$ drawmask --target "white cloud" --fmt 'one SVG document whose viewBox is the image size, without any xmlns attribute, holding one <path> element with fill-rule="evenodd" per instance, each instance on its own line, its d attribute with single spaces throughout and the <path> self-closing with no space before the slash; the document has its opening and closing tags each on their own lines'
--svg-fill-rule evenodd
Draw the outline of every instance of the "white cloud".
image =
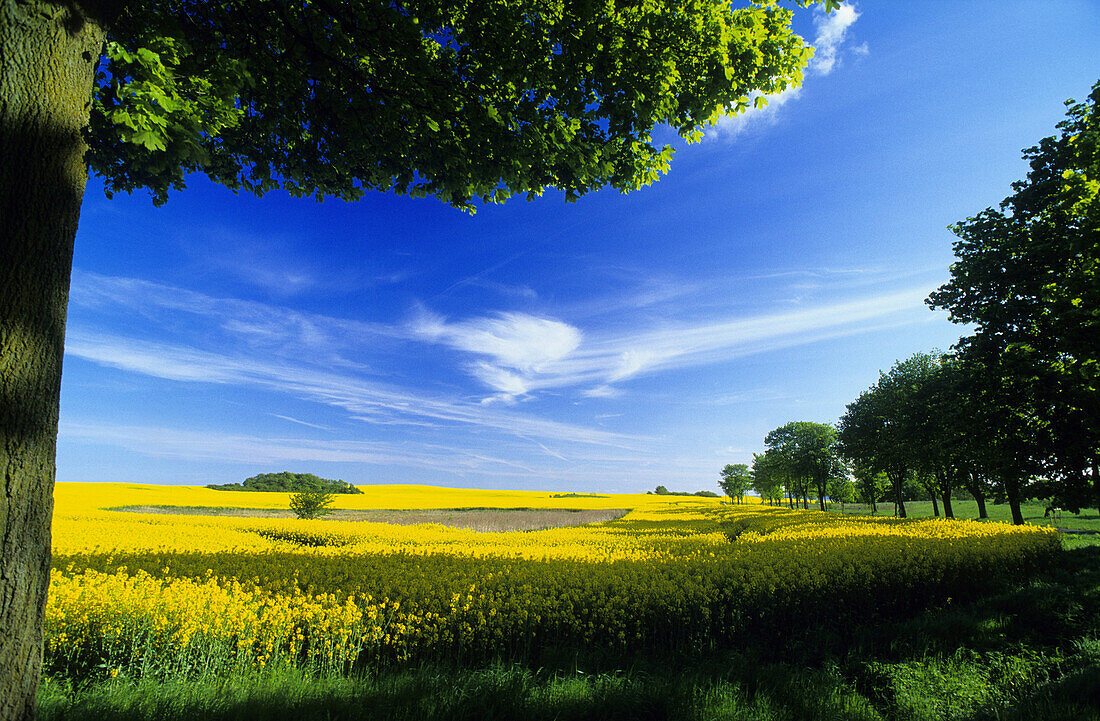
<svg viewBox="0 0 1100 721">
<path fill-rule="evenodd" d="M 757 108 L 754 103 L 759 94 L 750 95 L 750 108 L 738 115 L 721 117 L 716 127 L 717 135 L 730 137 L 734 137 L 756 127 L 772 125 L 777 121 L 779 111 L 784 105 L 800 96 L 800 87 L 789 87 L 777 94 L 768 96 L 763 96 L 767 102 L 765 106 Z"/>
<path fill-rule="evenodd" d="M 321 430 L 331 430 L 330 427 L 300 420 L 289 416 L 272 413 L 269 413 L 271 416 L 297 424 Z"/>
<path fill-rule="evenodd" d="M 631 377 L 645 368 L 654 364 L 660 358 L 660 352 L 647 348 L 629 348 L 621 353 L 617 361 L 607 377 L 608 381 L 612 382 Z"/>
<path fill-rule="evenodd" d="M 112 426 L 103 424 L 62 421 L 60 425 L 60 438 L 67 442 L 94 442 L 121 448 L 147 456 L 192 460 L 198 459 L 250 464 L 270 464 L 288 462 L 328 462 L 394 465 L 453 473 L 470 472 L 499 473 L 501 468 L 529 469 L 512 461 L 457 446 L 435 446 L 428 444 L 393 443 L 378 441 L 320 440 L 283 437 L 279 438 L 261 437 L 229 433 L 149 426 Z"/>
<path fill-rule="evenodd" d="M 496 400 L 513 403 L 516 396 L 525 395 L 528 391 L 528 382 L 523 376 L 492 364 L 484 362 L 479 362 L 471 366 L 471 372 L 484 384 L 501 394 Z"/>
<path fill-rule="evenodd" d="M 905 311 L 924 310 L 923 300 L 931 289 L 922 286 L 884 295 L 869 296 L 856 300 L 752 317 L 731 318 L 713 322 L 669 327 L 599 340 L 575 353 L 576 365 L 568 370 L 583 375 L 601 371 L 607 383 L 623 380 L 642 373 L 673 368 L 702 365 L 749 354 L 865 331 L 871 323 Z"/>
<path fill-rule="evenodd" d="M 613 329 L 583 331 L 565 321 L 519 313 L 504 313 L 452 323 L 423 311 L 416 320 L 399 328 L 347 326 L 376 345 L 379 338 L 437 343 L 461 353 L 456 362 L 494 394 L 489 400 L 507 403 L 538 397 L 538 391 L 572 388 L 578 397 L 611 398 L 622 392 L 615 385 L 645 374 L 728 361 L 733 358 L 867 331 L 873 328 L 913 323 L 927 316 L 922 300 L 932 288 L 911 286 L 905 290 L 882 294 L 867 294 L 845 301 L 753 316 L 708 311 L 701 321 L 654 324 L 633 313 L 623 314 Z M 464 429 L 493 438 L 526 437 L 538 442 L 643 449 L 648 439 L 554 421 L 472 399 L 384 382 L 361 366 L 333 364 L 324 352 L 272 355 L 249 346 L 228 346 L 201 328 L 226 325 L 222 312 L 237 318 L 254 316 L 301 327 L 326 329 L 316 348 L 344 341 L 335 337 L 343 321 L 322 316 L 284 317 L 279 310 L 228 299 L 215 299 L 124 279 L 98 284 L 97 309 L 128 312 L 146 298 L 157 322 L 172 330 L 180 317 L 194 315 L 203 320 L 190 341 L 163 342 L 98 331 L 79 323 L 70 328 L 66 355 L 135 373 L 180 382 L 218 383 L 257 388 L 338 408 L 351 418 L 375 425 Z M 126 296 L 128 286 L 136 289 L 139 300 Z M 412 383 L 423 384 L 431 379 L 413 378 Z M 282 419 L 300 423 L 287 414 Z"/>
<path fill-rule="evenodd" d="M 257 387 L 342 409 L 352 417 L 370 423 L 422 425 L 428 422 L 492 430 L 504 435 L 536 437 L 544 440 L 637 449 L 646 439 L 514 413 L 486 409 L 480 404 L 408 390 L 313 366 L 283 362 L 276 363 L 242 357 L 232 357 L 188 347 L 76 330 L 67 341 L 66 354 L 122 370 L 175 381 L 224 383 Z"/>
<path fill-rule="evenodd" d="M 652 440 L 643 448 L 624 453 L 612 448 L 592 447 L 564 453 L 539 441 L 521 437 L 506 446 L 495 440 L 489 450 L 456 444 L 344 440 L 317 440 L 287 436 L 274 438 L 224 432 L 160 426 L 118 425 L 62 418 L 60 426 L 60 443 L 90 443 L 113 447 L 147 457 L 175 459 L 187 463 L 200 460 L 257 465 L 304 463 L 353 463 L 436 472 L 452 486 L 457 478 L 484 476 L 494 479 L 504 477 L 537 482 L 537 490 L 564 490 L 618 492 L 637 492 L 639 486 L 663 484 L 679 489 L 670 479 L 711 478 L 715 461 L 704 454 L 683 457 L 658 451 Z M 542 452 L 521 462 L 514 460 L 533 445 Z M 474 487 L 484 482 L 474 480 Z"/>
<path fill-rule="evenodd" d="M 478 361 L 467 367 L 483 383 L 500 394 L 492 399 L 511 402 L 518 396 L 545 389 L 588 386 L 581 394 L 586 397 L 610 397 L 617 392 L 612 384 L 648 373 L 725 361 L 737 357 L 864 332 L 879 323 L 912 323 L 917 314 L 925 318 L 923 300 L 932 288 L 923 286 L 779 313 L 725 318 L 653 328 L 630 328 L 611 333 L 589 333 L 583 336 L 573 327 L 557 321 L 550 322 L 569 329 L 569 342 L 537 340 L 538 333 L 487 334 L 494 342 L 472 342 L 482 334 L 485 319 L 447 325 L 437 318 L 419 324 L 421 337 L 471 353 L 490 356 L 494 361 Z M 553 351 L 532 352 L 526 344 L 546 342 Z M 517 347 L 499 341 L 507 336 Z M 484 348 L 497 348 L 491 355 Z"/>
<path fill-rule="evenodd" d="M 834 12 L 826 13 L 819 8 L 816 12 L 814 23 L 817 32 L 814 42 L 815 54 L 810 63 L 808 70 L 819 75 L 828 75 L 836 67 L 848 30 L 861 15 L 852 4 L 843 4 Z"/>
<path fill-rule="evenodd" d="M 522 371 L 533 371 L 568 354 L 580 344 L 581 334 L 577 328 L 557 320 L 537 317 L 522 313 L 501 313 L 494 316 L 453 323 L 449 323 L 437 316 L 423 315 L 412 324 L 414 333 L 432 341 L 442 342 L 456 349 L 491 357 L 497 365 Z"/>
<path fill-rule="evenodd" d="M 119 313 L 129 320 L 136 316 L 152 321 L 155 325 L 171 329 L 173 337 L 186 337 L 189 332 L 208 340 L 213 331 L 220 335 L 221 344 L 254 350 L 261 349 L 268 354 L 298 357 L 307 354 L 330 363 L 342 361 L 340 354 L 342 350 L 399 338 L 404 332 L 391 326 L 300 312 L 283 307 L 233 298 L 220 298 L 177 287 L 131 278 L 107 276 L 74 269 L 70 295 L 70 313 L 78 323 L 80 311 L 91 311 L 97 320 L 111 313 Z"/>
<path fill-rule="evenodd" d="M 531 378 L 574 351 L 581 343 L 581 332 L 573 326 L 557 320 L 537 317 L 522 313 L 501 313 L 494 316 L 449 323 L 441 317 L 422 312 L 411 326 L 413 334 L 429 341 L 441 343 L 458 350 L 488 358 L 470 365 L 470 372 L 490 388 L 503 394 L 503 400 L 510 400 L 529 391 Z"/>
<path fill-rule="evenodd" d="M 621 395 L 621 390 L 608 385 L 600 385 L 581 392 L 583 396 L 591 398 L 613 398 Z M 606 418 L 617 417 L 623 414 L 606 414 L 596 416 L 596 418 Z"/>
</svg>

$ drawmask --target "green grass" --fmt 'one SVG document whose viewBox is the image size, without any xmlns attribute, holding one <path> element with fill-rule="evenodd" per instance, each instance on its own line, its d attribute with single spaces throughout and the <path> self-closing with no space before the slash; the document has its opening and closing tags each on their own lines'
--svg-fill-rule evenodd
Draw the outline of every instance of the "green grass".
<svg viewBox="0 0 1100 721">
<path fill-rule="evenodd" d="M 1095 508 L 1082 509 L 1079 515 L 1063 511 L 1058 518 L 1045 517 L 1046 504 L 1026 503 L 1020 507 L 1026 523 L 1043 526 L 1052 526 L 1062 528 L 1091 530 L 1100 532 L 1100 512 Z M 952 500 L 955 518 L 978 519 L 977 503 L 972 500 Z M 934 517 L 931 501 L 910 501 L 905 504 L 908 517 L 915 518 L 923 518 Z M 1011 512 L 1007 503 L 996 505 L 989 500 L 985 506 L 990 520 L 1011 523 Z M 858 504 L 847 504 L 844 513 L 870 514 L 870 507 Z M 891 516 L 893 512 L 893 503 L 878 503 L 879 516 Z M 840 504 L 832 504 L 829 512 L 841 512 Z M 939 511 L 943 515 L 942 503 Z"/>
<path fill-rule="evenodd" d="M 795 721 L 803 719 L 880 719 L 874 709 L 831 672 L 808 669 L 791 673 L 788 669 L 769 669 L 772 677 L 755 682 L 740 665 L 724 668 L 695 668 L 680 674 L 658 674 L 637 670 L 594 674 L 558 672 L 503 666 L 471 670 L 424 668 L 368 678 L 319 680 L 291 674 L 260 678 L 231 680 L 218 684 L 107 682 L 76 690 L 54 683 L 45 685 L 40 696 L 40 718 L 71 721 L 176 720 L 202 719 L 210 721 L 245 719 L 335 721 L 341 719 L 475 720 L 662 719 L 734 719 L 748 721 Z M 828 690 L 824 697 L 807 696 L 806 691 Z"/>
<path fill-rule="evenodd" d="M 810 633 L 788 634 L 776 628 L 774 638 L 750 647 L 696 657 L 622 658 L 575 649 L 545 655 L 539 665 L 499 664 L 476 668 L 429 666 L 381 672 L 367 676 L 312 678 L 292 670 L 214 681 L 101 678 L 78 683 L 49 678 L 40 692 L 41 720 L 76 721 L 290 719 L 408 719 L 418 721 L 477 719 L 660 719 L 762 721 L 833 719 L 848 721 L 983 721 L 1100 721 L 1100 546 L 1067 551 L 1059 563 L 1035 579 L 969 604 L 948 604 L 907 619 L 847 629 L 823 622 Z"/>
</svg>

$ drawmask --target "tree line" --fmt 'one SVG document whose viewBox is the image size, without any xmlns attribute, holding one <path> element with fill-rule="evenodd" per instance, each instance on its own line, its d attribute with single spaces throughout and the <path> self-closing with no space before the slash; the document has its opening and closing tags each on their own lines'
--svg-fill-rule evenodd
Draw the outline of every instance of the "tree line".
<svg viewBox="0 0 1100 721">
<path fill-rule="evenodd" d="M 720 486 L 733 498 L 752 487 L 762 498 L 807 506 L 813 497 L 825 511 L 826 497 L 843 502 L 853 497 L 873 505 L 889 499 L 899 517 L 906 517 L 905 502 L 922 495 L 932 499 L 935 514 L 953 517 L 952 500 L 963 493 L 977 500 L 979 517 L 986 517 L 986 499 L 1009 503 L 1014 523 L 1023 524 L 1021 503 L 1028 498 L 1047 498 L 1052 505 L 1076 512 L 1085 507 L 1100 507 L 1100 201 L 1100 81 L 1085 102 L 1067 101 L 1067 117 L 1057 126 L 1059 133 L 1022 152 L 1031 169 L 1001 204 L 953 225 L 957 261 L 951 266 L 951 279 L 925 301 L 933 309 L 947 309 L 952 322 L 972 325 L 974 333 L 961 338 L 948 353 L 919 353 L 898 362 L 850 404 L 836 425 L 799 421 L 774 429 L 765 438 L 766 452 L 754 456 L 753 465 L 725 466 Z"/>
</svg>

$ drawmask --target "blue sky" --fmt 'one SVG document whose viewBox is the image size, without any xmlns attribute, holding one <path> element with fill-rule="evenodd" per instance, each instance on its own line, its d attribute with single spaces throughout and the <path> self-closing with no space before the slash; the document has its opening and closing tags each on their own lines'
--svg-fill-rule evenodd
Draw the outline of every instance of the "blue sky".
<svg viewBox="0 0 1100 721">
<path fill-rule="evenodd" d="M 835 421 L 851 401 L 899 358 L 952 344 L 963 330 L 922 304 L 927 294 L 948 278 L 953 236 L 945 227 L 1000 201 L 1026 170 L 1019 151 L 1054 133 L 1067 97 L 1084 98 L 1100 73 L 1100 3 L 860 2 L 831 15 L 800 9 L 795 28 L 820 48 L 801 89 L 773 99 L 766 110 L 725 121 L 694 146 L 679 141 L 669 176 L 628 196 L 605 190 L 568 205 L 556 191 L 465 215 L 436 201 L 375 194 L 356 204 L 235 195 L 196 176 L 161 209 L 142 194 L 106 199 L 96 178 L 89 183 L 76 245 L 62 393 L 58 480 L 197 484 L 239 481 L 255 473 L 287 469 L 363 483 L 415 483 L 467 487 L 628 492 L 654 488 L 713 489 L 724 464 L 750 461 L 768 431 L 791 420 Z"/>
</svg>

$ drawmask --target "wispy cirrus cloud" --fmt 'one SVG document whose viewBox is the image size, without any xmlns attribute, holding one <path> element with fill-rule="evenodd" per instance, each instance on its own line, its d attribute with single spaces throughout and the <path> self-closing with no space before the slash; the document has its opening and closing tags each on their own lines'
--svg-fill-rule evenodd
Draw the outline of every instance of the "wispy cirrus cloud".
<svg viewBox="0 0 1100 721">
<path fill-rule="evenodd" d="M 131 323 L 134 317 L 145 319 L 147 329 L 169 333 L 174 338 L 200 338 L 209 343 L 212 333 L 216 333 L 219 343 L 243 350 L 260 350 L 269 354 L 295 357 L 309 355 L 327 363 L 346 363 L 341 354 L 344 350 L 400 338 L 404 332 L 393 326 L 303 312 L 279 306 L 236 298 L 216 297 L 183 288 L 132 278 L 101 275 L 77 269 L 73 272 L 70 295 L 71 312 L 90 311 L 95 319 L 126 317 Z"/>
<path fill-rule="evenodd" d="M 495 444 L 492 450 L 468 445 L 379 441 L 320 440 L 290 436 L 273 437 L 156 425 L 114 425 L 62 418 L 59 436 L 64 443 L 84 443 L 114 447 L 145 457 L 255 465 L 288 465 L 298 463 L 352 463 L 385 468 L 404 468 L 438 473 L 449 479 L 470 478 L 472 483 L 484 483 L 478 478 L 511 478 L 519 482 L 537 481 L 541 490 L 590 490 L 596 486 L 606 491 L 637 492 L 638 486 L 664 484 L 678 490 L 685 475 L 699 477 L 712 475 L 712 458 L 657 454 L 651 442 L 646 449 L 628 453 L 612 448 L 598 447 L 562 452 L 542 442 L 519 439 L 512 444 Z M 528 447 L 538 448 L 539 454 L 528 457 L 524 455 Z"/>
<path fill-rule="evenodd" d="M 328 406 L 378 429 L 397 426 L 426 429 L 450 428 L 502 438 L 526 438 L 550 448 L 561 444 L 642 449 L 648 439 L 544 418 L 534 405 L 529 413 L 486 405 L 486 401 L 514 402 L 570 392 L 578 398 L 603 399 L 621 397 L 623 384 L 639 376 L 726 361 L 730 359 L 916 321 L 930 286 L 885 293 L 868 292 L 857 298 L 776 312 L 720 313 L 708 307 L 706 315 L 693 321 L 654 323 L 659 303 L 644 318 L 625 310 L 601 326 L 586 329 L 562 319 L 512 311 L 453 321 L 422 308 L 409 322 L 388 326 L 307 314 L 231 298 L 214 298 L 182 289 L 135 280 L 81 274 L 76 284 L 75 305 L 118 316 L 140 311 L 149 323 L 139 338 L 120 330 L 102 331 L 92 322 L 76 322 L 69 332 L 66 354 L 105 366 L 182 383 L 210 383 L 259 388 Z M 480 385 L 468 393 L 440 392 L 422 372 L 405 371 L 395 383 L 394 364 L 402 366 L 418 345 L 437 345 L 449 350 L 442 360 L 463 370 Z M 399 352 L 367 354 L 363 364 L 341 360 L 340 351 L 355 343 L 373 351 L 382 342 L 394 343 Z M 275 416 L 289 422 L 312 425 L 273 409 Z M 177 332 L 183 318 L 194 321 L 185 333 Z M 798 270 L 771 273 L 799 279 Z M 859 276 L 856 268 L 838 277 Z M 572 458 L 572 449 L 553 452 Z"/>
<path fill-rule="evenodd" d="M 248 357 L 231 356 L 190 347 L 78 330 L 71 333 L 66 345 L 66 355 L 127 371 L 175 381 L 213 383 L 258 387 L 341 409 L 354 418 L 369 422 L 417 425 L 428 423 L 486 429 L 505 435 L 527 436 L 562 442 L 636 448 L 644 445 L 643 438 L 544 419 L 529 415 L 484 408 L 480 403 L 431 395 L 309 365 L 270 362 Z"/>
<path fill-rule="evenodd" d="M 555 319 L 541 318 L 524 313 L 499 313 L 492 316 L 451 323 L 439 316 L 422 311 L 410 325 L 413 334 L 426 341 L 440 343 L 485 359 L 469 365 L 471 372 L 485 384 L 499 392 L 502 400 L 509 401 L 529 391 L 526 379 L 539 374 L 574 351 L 580 345 L 582 337 L 580 330 L 571 325 Z"/>
<path fill-rule="evenodd" d="M 470 354 L 490 357 L 494 363 L 483 361 L 470 366 L 471 373 L 491 389 L 510 396 L 539 390 L 582 387 L 585 397 L 612 397 L 619 392 L 615 384 L 643 374 L 714 363 L 742 356 L 859 333 L 884 325 L 912 323 L 917 312 L 924 318 L 923 300 L 932 288 L 923 285 L 889 293 L 872 294 L 853 300 L 797 308 L 793 310 L 647 328 L 633 328 L 623 332 L 582 334 L 562 322 L 530 317 L 495 316 L 447 324 L 435 319 L 426 324 L 422 337 Z M 561 334 L 556 340 L 551 328 Z"/>
<path fill-rule="evenodd" d="M 509 469 L 536 472 L 513 460 L 473 451 L 468 448 L 420 443 L 377 441 L 323 440 L 288 437 L 271 437 L 153 426 L 115 425 L 62 421 L 59 434 L 66 440 L 102 443 L 149 456 L 255 464 L 294 462 L 358 463 L 387 466 L 399 466 L 457 473 L 500 473 Z"/>
</svg>

